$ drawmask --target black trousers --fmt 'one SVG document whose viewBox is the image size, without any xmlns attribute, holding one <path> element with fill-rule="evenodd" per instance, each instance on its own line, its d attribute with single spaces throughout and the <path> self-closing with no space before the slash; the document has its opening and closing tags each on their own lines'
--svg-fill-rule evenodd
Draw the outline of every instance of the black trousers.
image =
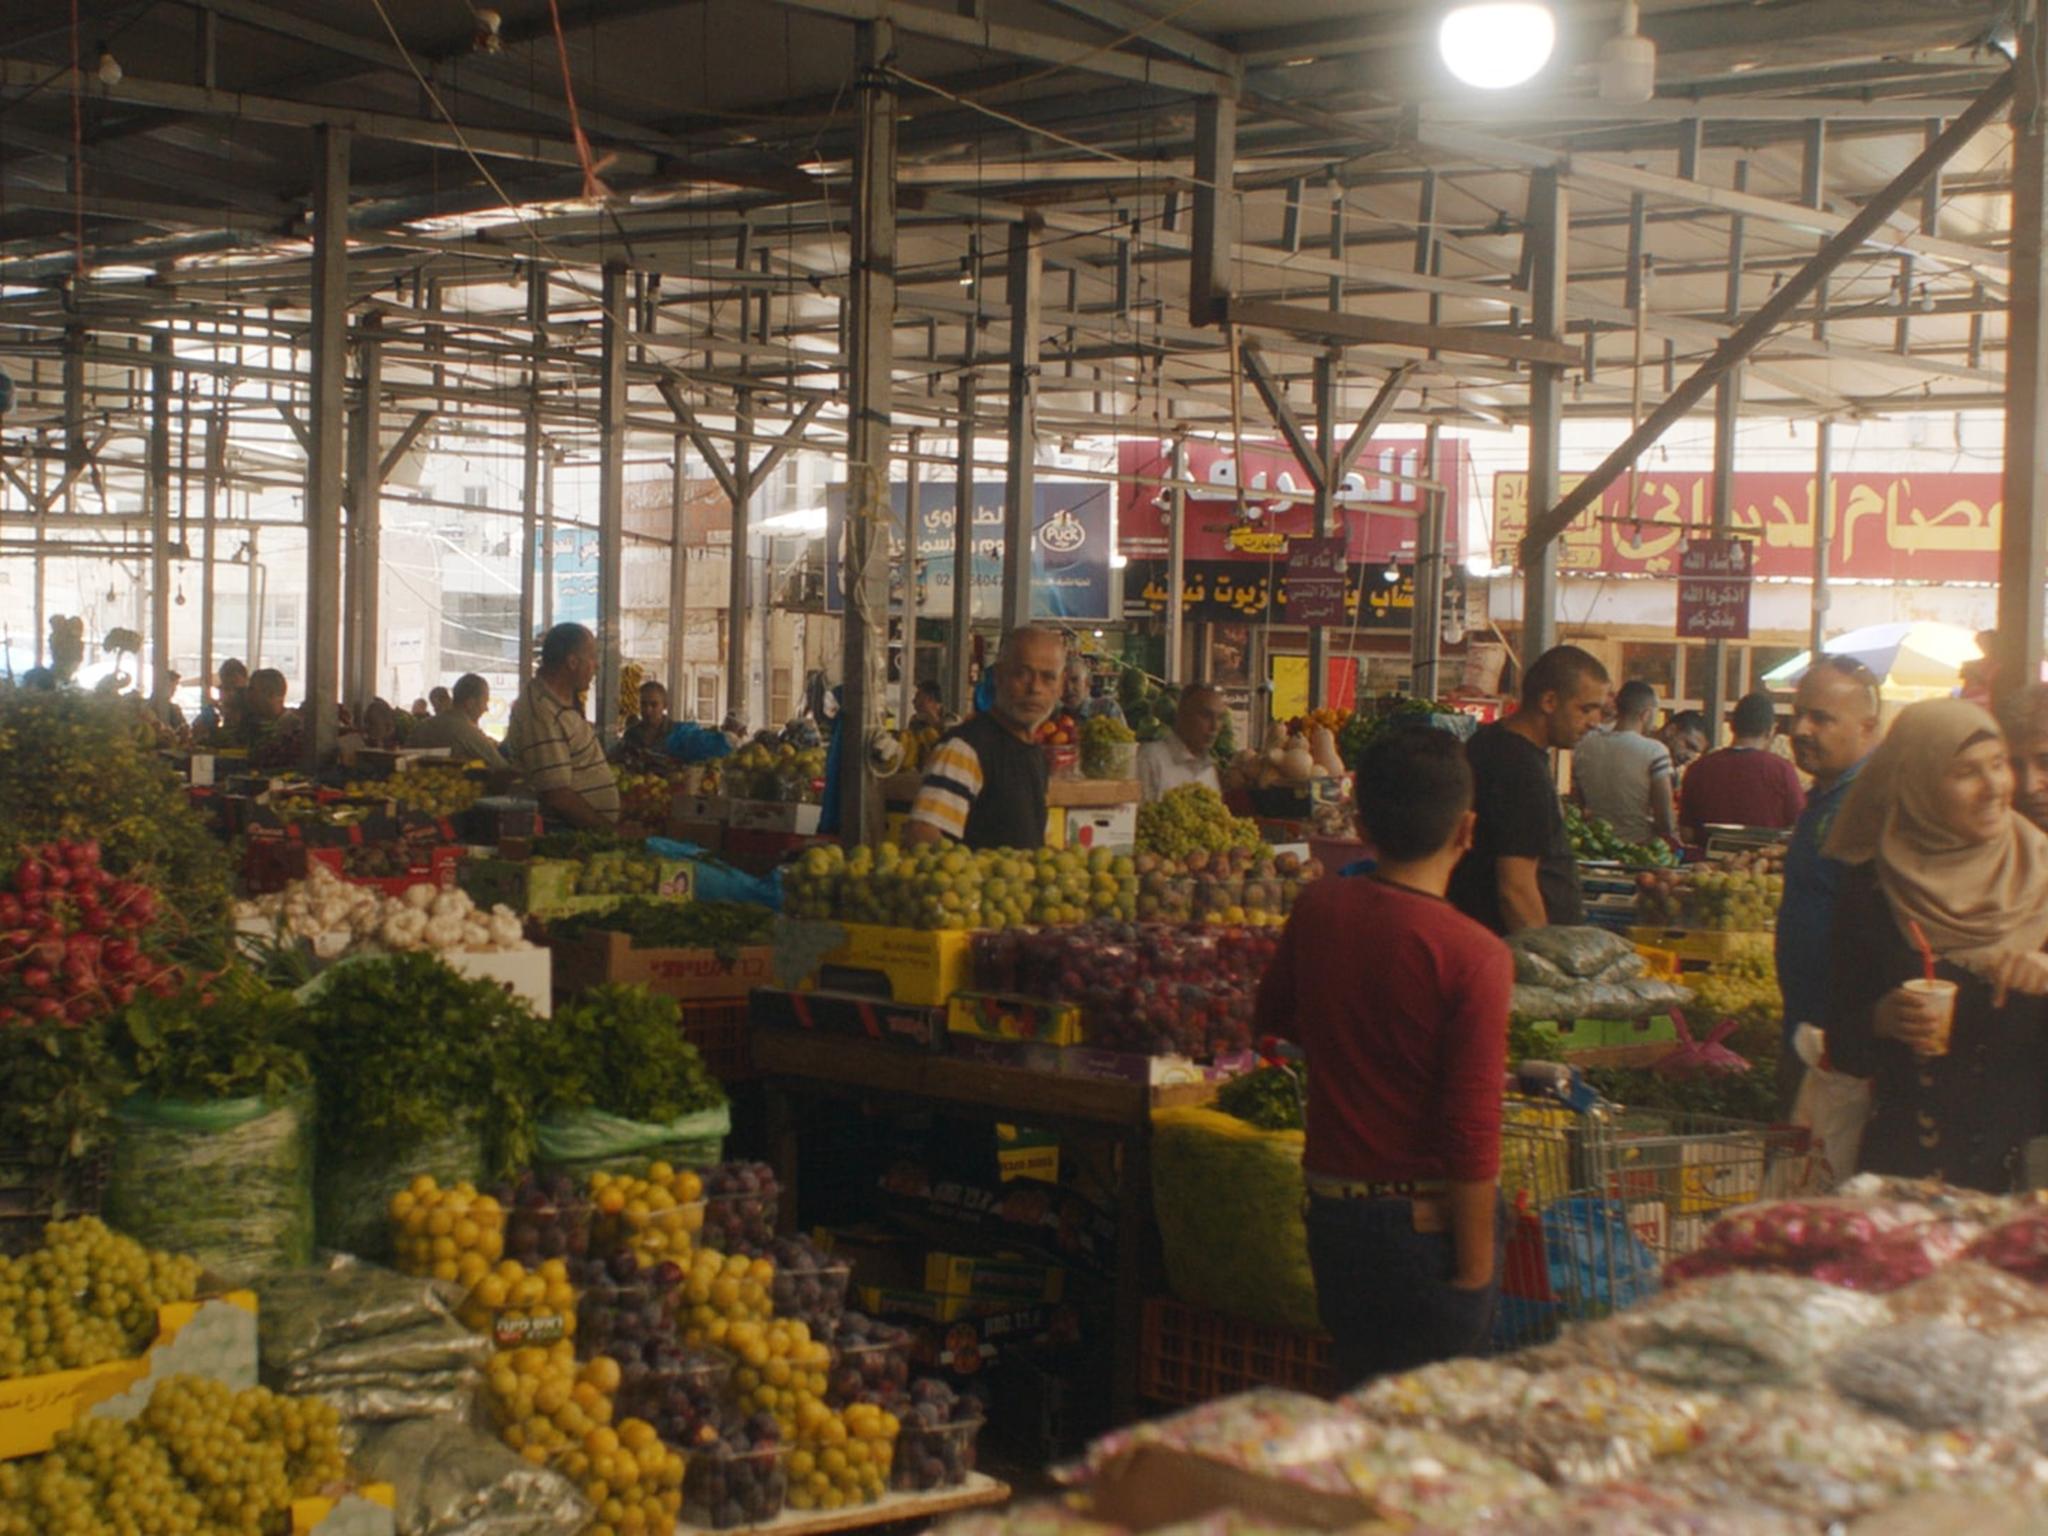
<svg viewBox="0 0 2048 1536">
<path fill-rule="evenodd" d="M 1306 1216 L 1310 1260 L 1317 1287 L 1319 1316 L 1334 1342 L 1333 1362 L 1340 1392 L 1378 1376 L 1406 1371 L 1440 1360 L 1483 1352 L 1488 1345 L 1498 1304 L 1507 1226 L 1504 1207 L 1499 1218 L 1494 1277 L 1487 1287 L 1473 1292 L 1452 1285 L 1457 1260 L 1449 1232 L 1417 1232 L 1413 1203 L 1405 1198 L 1359 1199 L 1310 1196 Z"/>
</svg>

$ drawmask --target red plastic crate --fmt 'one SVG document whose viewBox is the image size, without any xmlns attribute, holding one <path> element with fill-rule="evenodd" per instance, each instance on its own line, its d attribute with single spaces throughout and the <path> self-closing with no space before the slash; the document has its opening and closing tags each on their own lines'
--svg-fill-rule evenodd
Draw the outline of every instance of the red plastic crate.
<svg viewBox="0 0 2048 1536">
<path fill-rule="evenodd" d="M 721 1082 L 730 1083 L 749 1079 L 755 1075 L 751 1058 L 748 998 L 679 1001 L 682 1033 L 697 1049 L 708 1070 Z"/>
<path fill-rule="evenodd" d="M 1144 1302 L 1139 1369 L 1140 1395 L 1152 1402 L 1169 1405 L 1192 1405 L 1262 1386 L 1272 1386 L 1328 1396 L 1334 1389 L 1329 1336 L 1258 1324 L 1197 1309 L 1168 1297 L 1153 1297 Z"/>
</svg>

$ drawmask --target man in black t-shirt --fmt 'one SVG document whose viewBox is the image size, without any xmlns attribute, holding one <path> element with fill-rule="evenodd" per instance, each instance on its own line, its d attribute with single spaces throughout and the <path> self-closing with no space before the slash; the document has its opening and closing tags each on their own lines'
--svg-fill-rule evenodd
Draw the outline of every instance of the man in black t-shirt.
<svg viewBox="0 0 2048 1536">
<path fill-rule="evenodd" d="M 1576 862 L 1565 826 L 1549 753 L 1573 748 L 1599 723 L 1608 695 L 1610 676 L 1597 658 L 1574 646 L 1558 646 L 1542 655 L 1525 673 L 1520 708 L 1508 719 L 1477 732 L 1466 749 L 1474 776 L 1477 823 L 1473 844 L 1453 875 L 1448 896 L 1462 912 L 1502 935 L 1537 926 L 1580 923 L 1584 915 Z"/>
</svg>

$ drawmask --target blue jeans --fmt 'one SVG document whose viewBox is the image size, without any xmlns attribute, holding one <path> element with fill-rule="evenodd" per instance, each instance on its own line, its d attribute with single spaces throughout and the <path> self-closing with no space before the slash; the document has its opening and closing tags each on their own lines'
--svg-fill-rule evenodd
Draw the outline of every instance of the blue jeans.
<svg viewBox="0 0 2048 1536">
<path fill-rule="evenodd" d="M 1488 1286 L 1473 1292 L 1452 1285 L 1456 1263 L 1453 1240 L 1448 1232 L 1417 1232 L 1413 1203 L 1405 1198 L 1357 1199 L 1310 1196 L 1306 1214 L 1309 1254 L 1317 1287 L 1320 1318 L 1334 1341 L 1333 1360 L 1339 1391 L 1347 1391 L 1372 1377 L 1415 1369 L 1435 1361 L 1483 1352 L 1490 1340 L 1499 1294 L 1507 1225 L 1504 1207 L 1498 1220 L 1494 1275 Z"/>
</svg>

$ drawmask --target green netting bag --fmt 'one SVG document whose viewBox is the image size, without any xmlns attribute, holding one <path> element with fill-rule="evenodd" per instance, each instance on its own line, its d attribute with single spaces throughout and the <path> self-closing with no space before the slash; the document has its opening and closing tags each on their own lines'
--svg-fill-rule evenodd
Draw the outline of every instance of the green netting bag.
<svg viewBox="0 0 2048 1536">
<path fill-rule="evenodd" d="M 1192 1305 L 1262 1323 L 1306 1330 L 1320 1328 L 1304 1220 L 1303 1132 L 1295 1130 L 1263 1131 L 1213 1109 L 1158 1109 L 1152 1115 L 1154 1204 L 1170 1286 L 1175 1295 Z"/>
<path fill-rule="evenodd" d="M 152 1248 L 194 1255 L 219 1276 L 240 1282 L 274 1269 L 307 1264 L 313 1247 L 313 1095 L 304 1089 L 276 1102 L 256 1096 L 199 1103 L 134 1096 L 117 1108 L 112 1123 L 112 1153 L 105 1208 L 108 1223 Z"/>
<path fill-rule="evenodd" d="M 322 1247 L 373 1261 L 388 1262 L 390 1255 L 388 1206 L 391 1196 L 421 1174 L 428 1174 L 444 1185 L 466 1180 L 482 1185 L 491 1175 L 483 1117 L 479 1114 L 452 1121 L 443 1133 L 404 1144 L 366 1143 L 358 1138 L 335 1135 L 323 1138 L 318 1157 L 315 1199 L 317 1240 Z"/>
<path fill-rule="evenodd" d="M 537 1160 L 543 1172 L 565 1174 L 580 1179 L 598 1171 L 639 1176 L 657 1159 L 678 1167 L 705 1167 L 722 1161 L 724 1139 L 730 1130 L 730 1106 L 721 1105 L 714 1109 L 688 1113 L 665 1123 L 638 1122 L 593 1109 L 558 1112 L 537 1126 Z"/>
</svg>

